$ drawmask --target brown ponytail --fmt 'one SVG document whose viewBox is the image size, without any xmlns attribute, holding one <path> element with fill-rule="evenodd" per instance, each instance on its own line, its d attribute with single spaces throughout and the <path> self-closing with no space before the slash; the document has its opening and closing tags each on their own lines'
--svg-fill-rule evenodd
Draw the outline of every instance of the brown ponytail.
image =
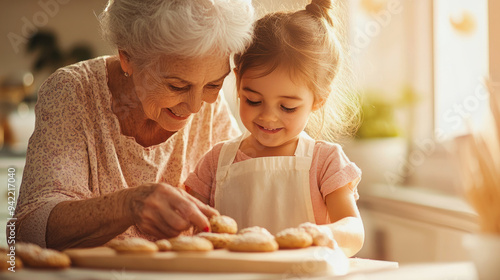
<svg viewBox="0 0 500 280">
<path fill-rule="evenodd" d="M 305 10 L 314 16 L 321 19 L 322 18 L 326 20 L 332 27 L 333 25 L 333 21 L 331 13 L 331 11 L 333 7 L 331 0 L 312 0 L 311 3 L 306 6 Z"/>
</svg>

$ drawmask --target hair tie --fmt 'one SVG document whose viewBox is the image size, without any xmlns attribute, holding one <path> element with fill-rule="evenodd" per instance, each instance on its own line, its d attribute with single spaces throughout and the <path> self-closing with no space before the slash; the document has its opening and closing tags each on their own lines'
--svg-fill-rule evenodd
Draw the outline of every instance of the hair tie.
<svg viewBox="0 0 500 280">
<path fill-rule="evenodd" d="M 324 18 L 329 24 L 333 26 L 333 21 L 328 11 L 332 9 L 332 5 L 330 0 L 312 0 L 311 3 L 306 6 L 305 10 L 308 12 L 312 15 L 318 18 Z"/>
</svg>

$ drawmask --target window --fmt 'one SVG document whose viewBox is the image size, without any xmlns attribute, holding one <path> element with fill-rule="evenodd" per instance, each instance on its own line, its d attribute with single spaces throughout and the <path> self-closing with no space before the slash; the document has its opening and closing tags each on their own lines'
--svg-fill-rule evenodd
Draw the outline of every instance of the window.
<svg viewBox="0 0 500 280">
<path fill-rule="evenodd" d="M 488 4 L 487 0 L 474 1 L 462 0 L 458 1 L 440 0 L 434 0 L 434 73 L 435 112 L 436 138 L 448 138 L 467 133 L 468 129 L 467 124 L 477 128 L 485 121 L 485 113 L 488 107 L 488 93 L 483 79 L 488 76 Z"/>
<path fill-rule="evenodd" d="M 403 135 L 408 141 L 406 155 L 399 155 L 399 163 L 386 170 L 384 180 L 375 183 L 414 185 L 428 187 L 454 193 L 461 187 L 454 160 L 449 152 L 451 147 L 450 142 L 454 137 L 468 132 L 470 128 L 480 127 L 485 121 L 485 112 L 488 106 L 488 101 L 484 78 L 500 71 L 492 69 L 499 64 L 499 42 L 492 34 L 499 34 L 500 22 L 489 15 L 500 9 L 499 1 L 487 0 L 472 1 L 464 0 L 457 1 L 443 0 L 355 0 L 346 2 L 349 6 L 350 40 L 354 70 L 358 79 L 360 90 L 368 94 L 375 92 L 387 99 L 397 100 L 409 87 L 418 98 L 416 102 L 396 111 L 400 127 L 404 127 Z M 366 166 L 364 170 L 370 171 L 371 166 Z"/>
</svg>

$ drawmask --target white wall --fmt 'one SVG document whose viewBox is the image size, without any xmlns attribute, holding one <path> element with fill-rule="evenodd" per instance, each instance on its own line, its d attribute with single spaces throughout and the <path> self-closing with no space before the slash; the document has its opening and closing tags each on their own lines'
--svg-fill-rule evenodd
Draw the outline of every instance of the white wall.
<svg viewBox="0 0 500 280">
<path fill-rule="evenodd" d="M 88 0 L 84 1 L 70 0 L 26 0 L 22 1 L 0 0 L 0 45 L 0 76 L 18 76 L 27 71 L 31 71 L 32 57 L 27 55 L 25 51 L 26 45 L 25 41 L 37 29 L 41 30 L 48 29 L 56 31 L 60 45 L 64 49 L 69 49 L 74 43 L 85 42 L 92 46 L 95 56 L 113 53 L 110 47 L 101 39 L 98 22 L 96 17 L 104 7 L 107 1 L 103 0 Z"/>
<path fill-rule="evenodd" d="M 65 49 L 78 42 L 85 42 L 93 46 L 95 56 L 112 54 L 113 50 L 100 37 L 98 21 L 96 17 L 105 6 L 108 0 L 88 0 L 84 1 L 70 0 L 26 0 L 20 1 L 0 0 L 0 43 L 0 77 L 14 75 L 21 75 L 25 72 L 31 70 L 32 56 L 28 56 L 25 51 L 25 41 L 35 29 L 50 29 L 56 31 L 61 47 Z M 253 2 L 259 16 L 271 11 L 300 8 L 305 6 L 308 2 L 303 0 L 285 0 L 281 1 L 271 0 L 255 0 Z"/>
</svg>

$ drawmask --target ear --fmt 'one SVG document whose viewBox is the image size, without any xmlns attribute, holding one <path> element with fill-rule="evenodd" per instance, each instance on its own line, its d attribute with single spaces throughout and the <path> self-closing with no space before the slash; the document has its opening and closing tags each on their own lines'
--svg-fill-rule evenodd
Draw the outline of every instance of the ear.
<svg viewBox="0 0 500 280">
<path fill-rule="evenodd" d="M 315 111 L 321 108 L 325 105 L 326 99 L 327 98 L 321 98 L 317 100 L 315 100 L 315 101 L 312 108 L 312 111 Z"/>
<path fill-rule="evenodd" d="M 124 73 L 128 73 L 128 74 L 130 77 L 133 73 L 133 69 L 130 60 L 130 58 L 127 52 L 122 50 L 119 50 L 119 54 L 120 62 L 121 67 Z"/>
<path fill-rule="evenodd" d="M 240 97 L 239 90 L 240 80 L 240 76 L 237 74 L 239 73 L 237 68 L 233 68 L 233 70 L 235 77 L 235 82 L 237 94 L 238 99 Z"/>
<path fill-rule="evenodd" d="M 233 72 L 235 76 L 236 81 L 236 85 L 237 83 L 238 85 L 240 78 L 238 74 L 239 73 L 237 68 L 235 68 L 237 67 L 233 68 Z"/>
</svg>

